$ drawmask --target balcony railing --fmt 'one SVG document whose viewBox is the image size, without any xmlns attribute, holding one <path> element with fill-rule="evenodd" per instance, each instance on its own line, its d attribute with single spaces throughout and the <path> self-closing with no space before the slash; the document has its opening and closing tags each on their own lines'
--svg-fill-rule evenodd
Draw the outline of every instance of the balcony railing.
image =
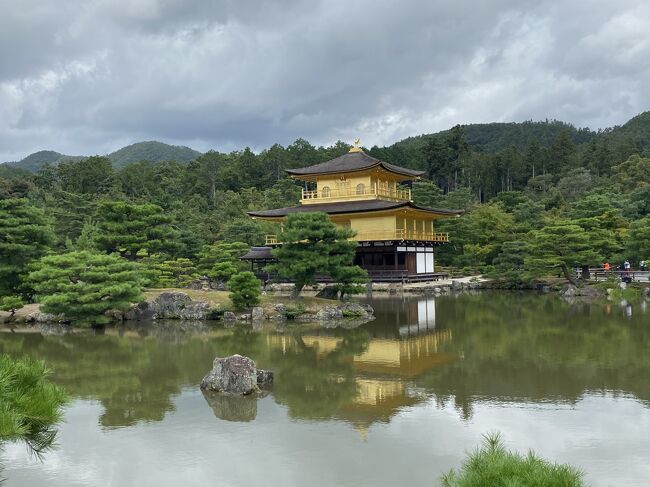
<svg viewBox="0 0 650 487">
<path fill-rule="evenodd" d="M 354 238 L 354 240 L 361 241 L 374 241 L 397 240 L 407 240 L 433 242 L 445 243 L 449 241 L 449 237 L 448 233 L 440 233 L 422 232 L 403 229 L 397 229 L 393 230 L 382 231 L 360 232 Z"/>
<path fill-rule="evenodd" d="M 395 229 L 397 230 L 387 231 L 361 232 L 349 240 L 364 241 L 419 241 L 441 243 L 445 243 L 449 242 L 449 237 L 448 233 L 439 233 L 419 232 L 402 229 Z M 266 245 L 277 245 L 281 243 L 277 235 L 266 235 Z"/>
<path fill-rule="evenodd" d="M 344 199 L 345 200 L 351 200 L 375 198 L 383 198 L 393 200 L 398 200 L 411 201 L 411 189 L 390 189 L 375 187 L 364 187 L 363 189 L 349 188 L 342 189 L 318 190 L 302 190 L 302 203 L 313 203 Z"/>
<path fill-rule="evenodd" d="M 267 246 L 276 245 L 279 243 L 276 235 L 267 235 L 265 236 L 266 244 Z"/>
</svg>

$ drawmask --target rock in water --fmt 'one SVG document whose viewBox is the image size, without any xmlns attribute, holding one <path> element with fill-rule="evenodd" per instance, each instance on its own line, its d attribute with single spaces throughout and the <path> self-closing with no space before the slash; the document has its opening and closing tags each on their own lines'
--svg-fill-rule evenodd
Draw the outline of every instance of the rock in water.
<svg viewBox="0 0 650 487">
<path fill-rule="evenodd" d="M 333 305 L 327 305 L 316 313 L 315 318 L 322 321 L 339 320 L 344 318 L 342 310 L 338 307 Z"/>
<path fill-rule="evenodd" d="M 218 357 L 214 360 L 212 369 L 203 379 L 200 385 L 201 389 L 206 390 L 239 395 L 247 395 L 259 391 L 258 384 L 259 380 L 265 385 L 271 382 L 273 377 L 272 372 L 260 370 L 258 371 L 254 361 L 247 357 L 236 354 L 231 356 L 222 358 Z"/>
</svg>

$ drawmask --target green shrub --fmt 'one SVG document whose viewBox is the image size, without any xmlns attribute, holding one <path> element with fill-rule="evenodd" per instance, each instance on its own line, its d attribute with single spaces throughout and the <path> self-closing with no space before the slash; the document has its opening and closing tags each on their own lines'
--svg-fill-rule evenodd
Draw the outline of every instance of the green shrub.
<svg viewBox="0 0 650 487">
<path fill-rule="evenodd" d="M 209 278 L 218 280 L 224 282 L 228 282 L 232 276 L 238 272 L 238 268 L 234 264 L 230 262 L 217 262 L 207 274 Z"/>
<path fill-rule="evenodd" d="M 345 308 L 342 311 L 342 313 L 343 317 L 348 318 L 354 318 L 362 316 L 366 315 L 365 314 L 365 312 L 359 309 L 358 310 Z"/>
<path fill-rule="evenodd" d="M 259 303 L 260 299 L 261 291 L 260 287 L 261 283 L 251 271 L 238 273 L 233 275 L 229 281 L 228 287 L 231 292 L 229 296 L 236 309 L 241 309 L 250 307 Z"/>
<path fill-rule="evenodd" d="M 302 303 L 298 303 L 294 304 L 290 304 L 285 307 L 285 317 L 289 320 L 293 320 L 298 316 L 305 313 L 306 309 Z"/>
<path fill-rule="evenodd" d="M 7 296 L 0 298 L 0 310 L 5 311 L 9 311 L 12 317 L 15 313 L 15 311 L 23 307 L 24 304 L 22 299 L 17 296 Z"/>
<path fill-rule="evenodd" d="M 51 445 L 57 432 L 53 428 L 56 423 L 60 421 L 62 414 L 61 408 L 68 400 L 63 389 L 51 383 L 47 379 L 49 372 L 44 363 L 27 358 L 15 360 L 7 356 L 0 356 L 0 440 L 24 440 L 37 453 Z"/>
<path fill-rule="evenodd" d="M 468 457 L 462 466 L 460 472 L 451 471 L 442 476 L 441 482 L 444 487 L 507 487 L 511 486 L 526 487 L 578 487 L 583 486 L 583 474 L 572 466 L 551 463 L 538 457 L 531 451 L 525 456 L 506 450 L 499 434 L 485 436 L 483 445 Z"/>
<path fill-rule="evenodd" d="M 155 265 L 154 268 L 157 272 L 158 276 L 154 284 L 158 287 L 166 288 L 171 287 L 184 287 L 188 285 L 193 281 L 199 277 L 196 266 L 190 259 L 184 258 L 164 261 Z"/>
</svg>

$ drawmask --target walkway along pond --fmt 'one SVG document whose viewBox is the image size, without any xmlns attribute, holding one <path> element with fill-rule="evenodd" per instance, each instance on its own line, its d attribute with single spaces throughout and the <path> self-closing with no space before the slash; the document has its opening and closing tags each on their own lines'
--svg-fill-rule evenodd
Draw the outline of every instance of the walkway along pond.
<svg viewBox="0 0 650 487">
<path fill-rule="evenodd" d="M 570 463 L 584 470 L 591 485 L 648 485 L 650 481 L 650 435 L 650 309 L 640 303 L 631 312 L 609 302 L 568 304 L 554 296 L 485 291 L 477 295 L 395 298 L 376 296 L 371 303 L 378 319 L 354 329 L 265 322 L 254 329 L 250 325 L 216 326 L 202 322 L 172 322 L 140 327 L 108 328 L 102 334 L 83 330 L 60 334 L 60 327 L 0 332 L 0 353 L 42 358 L 56 371 L 52 379 L 65 387 L 73 399 L 60 430 L 58 446 L 38 461 L 20 444 L 5 444 L 0 454 L 0 469 L 7 486 L 132 485 L 350 485 L 354 486 L 435 485 L 440 474 L 460 464 L 467 450 L 475 448 L 484 433 L 501 431 L 508 447 L 525 452 L 529 447 L 548 460 Z M 206 400 L 197 385 L 216 357 L 237 353 L 252 357 L 259 367 L 275 371 L 275 382 L 269 394 L 254 400 L 242 398 Z"/>
</svg>

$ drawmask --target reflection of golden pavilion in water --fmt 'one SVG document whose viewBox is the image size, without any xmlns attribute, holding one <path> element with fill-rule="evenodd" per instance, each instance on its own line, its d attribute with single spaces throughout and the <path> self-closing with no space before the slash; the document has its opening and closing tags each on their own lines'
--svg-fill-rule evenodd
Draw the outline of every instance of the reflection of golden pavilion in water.
<svg viewBox="0 0 650 487">
<path fill-rule="evenodd" d="M 413 405 L 425 399 L 412 385 L 412 379 L 433 368 L 458 359 L 458 354 L 439 352 L 439 345 L 446 342 L 451 342 L 452 336 L 451 330 L 435 330 L 435 301 L 431 299 L 424 299 L 417 302 L 404 303 L 412 306 L 407 314 L 415 318 L 415 322 L 399 326 L 399 337 L 379 338 L 371 338 L 366 349 L 362 352 L 349 357 L 354 368 L 357 393 L 353 401 L 342 409 L 339 414 L 341 418 L 352 422 L 363 437 L 368 427 L 375 421 L 388 421 L 400 408 Z M 343 341 L 342 337 L 313 332 L 301 335 L 302 344 L 314 349 L 319 357 L 325 357 L 337 350 Z M 296 339 L 290 335 L 269 335 L 267 339 L 271 347 L 281 348 L 285 353 L 298 347 Z"/>
</svg>

